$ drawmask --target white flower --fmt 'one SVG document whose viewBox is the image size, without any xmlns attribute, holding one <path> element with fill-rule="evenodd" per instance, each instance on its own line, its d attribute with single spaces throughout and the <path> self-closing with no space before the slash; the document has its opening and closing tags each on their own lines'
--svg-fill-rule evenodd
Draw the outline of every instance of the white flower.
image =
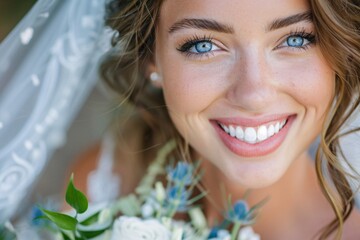
<svg viewBox="0 0 360 240">
<path fill-rule="evenodd" d="M 252 228 L 253 227 L 247 226 L 249 227 L 245 227 L 241 229 L 238 236 L 238 240 L 260 240 L 260 235 L 259 235 L 255 233 L 254 232 Z"/>
<path fill-rule="evenodd" d="M 141 207 L 141 211 L 142 217 L 146 219 L 152 217 L 155 211 L 154 210 L 153 206 L 150 204 L 146 203 Z"/>
<path fill-rule="evenodd" d="M 222 240 L 230 240 L 230 236 L 231 237 L 228 231 L 223 229 L 221 230 L 219 230 L 218 233 L 218 238 L 220 238 Z"/>
<path fill-rule="evenodd" d="M 182 240 L 183 236 L 184 230 L 181 226 L 174 226 L 173 230 L 172 231 L 172 236 L 171 240 Z"/>
<path fill-rule="evenodd" d="M 140 239 L 147 240 L 170 240 L 170 234 L 169 230 L 162 225 L 159 221 L 152 219 L 146 220 L 142 220 L 135 217 L 131 217 L 123 216 L 119 218 L 114 222 L 112 236 L 111 240 L 120 240 L 124 239 L 129 240 L 136 240 Z"/>
<path fill-rule="evenodd" d="M 219 230 L 217 233 L 217 237 L 209 239 L 212 240 L 229 240 L 231 239 L 231 235 L 230 234 L 227 230 L 223 229 Z"/>
<path fill-rule="evenodd" d="M 209 235 L 208 231 L 206 231 L 200 232 L 195 230 L 189 223 L 182 221 L 172 221 L 171 230 L 172 228 L 172 239 L 176 239 L 175 237 L 181 236 L 182 237 L 178 239 L 185 240 L 200 240 L 207 239 L 208 233 Z M 176 236 L 176 233 L 177 234 L 179 235 Z"/>
</svg>

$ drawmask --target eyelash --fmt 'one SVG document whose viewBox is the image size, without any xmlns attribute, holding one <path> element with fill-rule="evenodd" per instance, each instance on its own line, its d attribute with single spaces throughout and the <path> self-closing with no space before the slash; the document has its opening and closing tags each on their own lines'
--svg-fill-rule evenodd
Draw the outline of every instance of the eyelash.
<svg viewBox="0 0 360 240">
<path fill-rule="evenodd" d="M 301 30 L 292 31 L 284 37 L 282 38 L 281 43 L 282 44 L 284 44 L 290 36 L 291 37 L 300 37 L 308 41 L 308 43 L 298 47 L 286 46 L 281 46 L 279 45 L 273 49 L 287 48 L 290 49 L 294 51 L 303 51 L 308 49 L 311 45 L 316 44 L 316 37 L 314 33 L 312 32 L 308 32 L 304 29 L 299 29 Z"/>
<path fill-rule="evenodd" d="M 211 35 L 205 35 L 201 37 L 197 35 L 193 35 L 193 36 L 184 40 L 177 48 L 177 50 L 184 54 L 187 57 L 194 57 L 192 56 L 199 57 L 209 57 L 213 55 L 213 51 L 208 52 L 204 53 L 196 53 L 188 51 L 198 43 L 204 42 L 208 42 L 214 45 L 213 38 Z"/>
<path fill-rule="evenodd" d="M 177 50 L 184 54 L 187 57 L 209 57 L 213 55 L 213 51 L 202 53 L 198 53 L 190 52 L 189 50 L 197 44 L 203 42 L 208 42 L 214 45 L 215 45 L 213 41 L 213 37 L 209 35 L 205 35 L 201 37 L 197 35 L 196 35 L 184 40 L 177 48 Z M 308 43 L 302 46 L 297 47 L 287 46 L 282 46 L 278 45 L 275 49 L 286 48 L 290 49 L 294 51 L 303 51 L 307 49 L 312 45 L 316 43 L 316 38 L 313 32 L 308 32 L 304 29 L 293 31 L 292 31 L 288 34 L 282 39 L 281 43 L 285 43 L 289 37 L 300 37 L 308 41 Z"/>
</svg>

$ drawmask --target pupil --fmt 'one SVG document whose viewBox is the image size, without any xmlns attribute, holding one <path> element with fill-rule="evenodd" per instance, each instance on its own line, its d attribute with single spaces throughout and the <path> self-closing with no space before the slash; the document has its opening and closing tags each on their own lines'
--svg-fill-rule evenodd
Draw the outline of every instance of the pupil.
<svg viewBox="0 0 360 240">
<path fill-rule="evenodd" d="M 302 37 L 298 36 L 292 36 L 294 37 L 289 37 L 287 41 L 288 45 L 291 46 L 302 46 L 304 41 L 304 39 Z"/>
</svg>

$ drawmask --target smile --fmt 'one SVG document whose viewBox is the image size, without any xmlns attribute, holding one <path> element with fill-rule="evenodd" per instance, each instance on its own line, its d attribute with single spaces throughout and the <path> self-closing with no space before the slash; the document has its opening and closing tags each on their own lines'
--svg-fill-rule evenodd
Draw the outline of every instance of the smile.
<svg viewBox="0 0 360 240">
<path fill-rule="evenodd" d="M 219 124 L 224 131 L 232 137 L 236 138 L 237 139 L 251 144 L 255 144 L 264 141 L 273 136 L 279 133 L 279 132 L 285 125 L 287 121 L 287 119 L 270 123 L 254 127 L 248 127 L 231 125 L 227 125 L 220 123 Z"/>
<path fill-rule="evenodd" d="M 276 116 L 270 116 L 259 119 L 228 118 L 214 119 L 211 122 L 223 143 L 230 150 L 236 154 L 243 157 L 255 157 L 264 156 L 273 152 L 279 148 L 285 139 L 290 128 L 296 117 L 296 115 L 288 115 Z"/>
</svg>

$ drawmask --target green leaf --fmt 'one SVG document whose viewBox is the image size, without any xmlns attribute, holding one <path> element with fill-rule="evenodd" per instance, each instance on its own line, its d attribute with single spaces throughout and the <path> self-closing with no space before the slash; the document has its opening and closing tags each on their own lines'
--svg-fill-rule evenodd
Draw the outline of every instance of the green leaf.
<svg viewBox="0 0 360 240">
<path fill-rule="evenodd" d="M 73 183 L 73 174 L 72 174 L 67 188 L 66 195 L 66 202 L 71 206 L 78 212 L 76 213 L 84 213 L 88 208 L 88 201 L 86 197 L 82 192 L 75 188 L 74 184 Z"/>
<path fill-rule="evenodd" d="M 44 220 L 51 220 L 45 215 L 41 215 L 43 216 L 38 216 L 32 219 L 32 220 L 34 223 L 38 223 Z"/>
<path fill-rule="evenodd" d="M 81 221 L 80 224 L 85 225 L 90 225 L 96 223 L 98 219 L 100 212 L 97 212 L 95 213 L 84 220 Z"/>
<path fill-rule="evenodd" d="M 72 240 L 69 236 L 68 234 L 63 231 L 60 231 L 62 236 L 64 240 Z"/>
<path fill-rule="evenodd" d="M 77 227 L 78 232 L 84 237 L 87 239 L 96 237 L 102 234 L 111 227 L 112 221 L 113 220 L 110 220 L 106 222 L 101 224 L 94 224 L 89 226 L 79 225 Z"/>
<path fill-rule="evenodd" d="M 85 240 L 79 236 L 75 236 L 75 240 Z"/>
<path fill-rule="evenodd" d="M 45 209 L 40 208 L 41 211 L 45 214 L 47 218 L 53 222 L 61 229 L 66 230 L 70 230 L 72 231 L 76 229 L 76 226 L 78 222 L 76 219 L 68 215 L 60 213 L 49 211 Z"/>
<path fill-rule="evenodd" d="M 16 240 L 17 238 L 15 233 L 14 232 L 10 230 L 6 227 L 2 225 L 0 225 L 0 240 Z"/>
</svg>

